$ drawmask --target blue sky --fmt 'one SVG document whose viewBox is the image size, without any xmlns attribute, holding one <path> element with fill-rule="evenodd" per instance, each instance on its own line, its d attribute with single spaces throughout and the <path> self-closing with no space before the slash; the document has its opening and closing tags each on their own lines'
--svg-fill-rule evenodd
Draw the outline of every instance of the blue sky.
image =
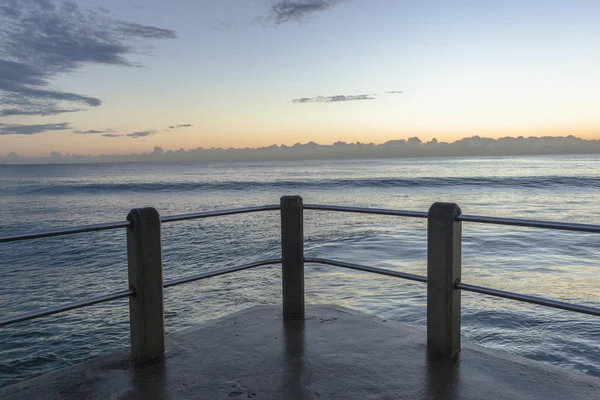
<svg viewBox="0 0 600 400">
<path fill-rule="evenodd" d="M 314 141 L 327 144 L 337 140 L 381 143 L 387 140 L 415 136 L 451 140 L 465 136 L 574 135 L 589 138 L 600 138 L 600 23 L 600 1 L 464 1 L 318 0 L 296 1 L 270 0 L 92 1 L 8 0 L 0 8 L 0 59 L 10 62 L 0 73 L 0 153 L 14 152 L 25 155 L 40 155 L 55 151 L 83 154 L 126 153 L 151 150 L 157 144 L 166 149 L 205 147 L 239 147 Z M 43 79 L 37 87 L 24 79 Z M 105 57 L 116 55 L 123 58 L 119 63 Z M 73 49 L 73 42 L 89 47 Z M 61 31 L 60 20 L 64 21 L 67 32 Z M 74 21 L 75 30 L 68 27 L 68 21 Z M 35 70 L 26 76 L 28 65 Z M 28 25 L 35 16 L 36 25 Z"/>
</svg>

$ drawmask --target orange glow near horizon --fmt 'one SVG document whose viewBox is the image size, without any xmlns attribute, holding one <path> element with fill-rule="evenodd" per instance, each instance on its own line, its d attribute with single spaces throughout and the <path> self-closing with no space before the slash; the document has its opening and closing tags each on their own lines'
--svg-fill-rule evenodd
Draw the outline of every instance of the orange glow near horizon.
<svg viewBox="0 0 600 400">
<path fill-rule="evenodd" d="M 311 141 L 324 145 L 332 144 L 337 141 L 381 144 L 389 140 L 406 139 L 416 136 L 424 142 L 435 138 L 439 141 L 451 142 L 465 138 L 476 136 L 492 138 L 510 137 L 549 136 L 562 137 L 570 135 L 589 140 L 600 140 L 600 126 L 596 128 L 579 127 L 548 129 L 532 129 L 528 131 L 512 131 L 500 130 L 484 132 L 475 129 L 471 131 L 436 133 L 426 129 L 405 132 L 390 130 L 367 134 L 363 130 L 355 131 L 348 129 L 341 129 L 334 133 L 314 131 L 310 132 L 303 132 L 299 129 L 285 129 L 271 133 L 261 132 L 257 129 L 243 133 L 223 132 L 217 134 L 205 135 L 192 127 L 175 132 L 160 132 L 151 136 L 134 139 L 125 137 L 119 138 L 105 138 L 98 135 L 79 135 L 68 132 L 51 132 L 34 135 L 10 135 L 0 136 L 0 146 L 4 155 L 13 152 L 23 156 L 32 157 L 46 156 L 52 151 L 84 155 L 125 154 L 153 151 L 154 146 L 159 146 L 166 150 L 171 150 L 219 147 L 223 148 L 266 147 L 274 144 L 291 146 L 297 143 L 306 143 Z"/>
</svg>

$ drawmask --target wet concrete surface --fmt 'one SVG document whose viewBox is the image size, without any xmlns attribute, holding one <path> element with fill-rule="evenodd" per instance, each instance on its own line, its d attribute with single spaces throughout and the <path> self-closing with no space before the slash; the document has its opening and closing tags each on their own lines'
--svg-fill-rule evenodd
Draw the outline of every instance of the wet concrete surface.
<svg viewBox="0 0 600 400">
<path fill-rule="evenodd" d="M 305 321 L 282 321 L 280 306 L 258 306 L 172 334 L 167 336 L 167 353 L 164 361 L 136 367 L 129 362 L 129 351 L 108 355 L 38 377 L 0 390 L 0 399 L 238 399 L 362 399 L 600 399 L 600 379 L 542 364 L 464 343 L 459 356 L 445 360 L 428 359 L 425 345 L 426 334 L 423 330 L 336 306 L 307 306 Z"/>
</svg>

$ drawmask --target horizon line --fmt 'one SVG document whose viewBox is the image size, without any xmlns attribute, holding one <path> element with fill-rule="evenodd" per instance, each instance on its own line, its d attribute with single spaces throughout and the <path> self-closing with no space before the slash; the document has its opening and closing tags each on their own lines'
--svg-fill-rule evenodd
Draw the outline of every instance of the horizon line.
<svg viewBox="0 0 600 400">
<path fill-rule="evenodd" d="M 600 154 L 600 139 L 585 139 L 572 136 L 525 136 L 492 138 L 476 135 L 449 142 L 439 141 L 434 138 L 427 142 L 423 142 L 416 136 L 405 139 L 393 139 L 378 144 L 372 143 L 335 141 L 331 144 L 321 144 L 311 141 L 304 143 L 298 142 L 292 145 L 276 144 L 260 147 L 228 148 L 216 147 L 206 148 L 200 147 L 187 149 L 165 150 L 160 146 L 154 146 L 151 152 L 120 154 L 101 154 L 97 155 L 64 153 L 55 150 L 44 156 L 22 156 L 14 152 L 0 156 L 0 164 L 39 164 L 44 162 L 87 163 L 165 161 L 252 161 L 314 159 L 369 158 L 426 157 L 479 156 L 542 155 L 555 154 Z"/>
</svg>

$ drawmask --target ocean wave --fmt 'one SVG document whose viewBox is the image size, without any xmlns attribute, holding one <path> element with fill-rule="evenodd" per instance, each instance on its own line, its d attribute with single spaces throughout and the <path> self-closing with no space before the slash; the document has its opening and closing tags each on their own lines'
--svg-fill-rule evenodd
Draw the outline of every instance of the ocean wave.
<svg viewBox="0 0 600 400">
<path fill-rule="evenodd" d="M 63 182 L 42 184 L 23 184 L 7 188 L 10 194 L 40 194 L 51 195 L 74 194 L 91 194 L 123 192 L 178 192 L 201 191 L 236 191 L 286 189 L 307 189 L 334 190 L 360 188 L 417 188 L 466 187 L 525 189 L 529 188 L 542 189 L 556 189 L 557 187 L 600 188 L 600 177 L 562 176 L 527 176 L 525 177 L 426 177 L 404 178 L 371 178 L 349 179 L 317 179 L 257 181 L 241 181 L 233 180 L 229 181 L 169 182 L 118 182 L 96 183 Z"/>
</svg>

